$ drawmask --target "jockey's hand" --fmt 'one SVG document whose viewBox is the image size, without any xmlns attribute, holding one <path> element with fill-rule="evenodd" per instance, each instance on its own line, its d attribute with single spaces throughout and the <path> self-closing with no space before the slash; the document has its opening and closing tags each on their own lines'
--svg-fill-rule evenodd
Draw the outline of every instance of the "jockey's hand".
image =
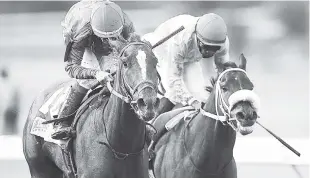
<svg viewBox="0 0 310 178">
<path fill-rule="evenodd" d="M 194 106 L 194 109 L 199 110 L 201 107 L 201 102 L 197 101 L 199 100 L 195 100 L 190 104 L 193 108 Z"/>
<path fill-rule="evenodd" d="M 95 77 L 100 83 L 105 84 L 108 82 L 114 81 L 113 80 L 113 78 L 111 74 L 107 72 L 103 71 L 98 71 L 95 76 Z"/>
</svg>

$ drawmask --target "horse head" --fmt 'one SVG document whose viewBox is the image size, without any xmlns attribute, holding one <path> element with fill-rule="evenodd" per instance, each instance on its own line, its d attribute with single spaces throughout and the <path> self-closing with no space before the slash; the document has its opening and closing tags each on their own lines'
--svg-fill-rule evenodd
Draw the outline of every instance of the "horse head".
<svg viewBox="0 0 310 178">
<path fill-rule="evenodd" d="M 217 115 L 219 115 L 219 109 L 225 116 L 226 120 L 235 130 L 240 132 L 243 136 L 252 133 L 253 129 L 252 125 L 253 126 L 258 118 L 259 98 L 253 91 L 254 85 L 248 77 L 246 71 L 246 59 L 242 53 L 240 57 L 241 64 L 238 67 L 234 62 L 216 63 L 218 71 L 218 76 L 215 85 L 216 106 Z"/>
<path fill-rule="evenodd" d="M 155 117 L 155 112 L 159 104 L 159 100 L 157 97 L 157 88 L 159 79 L 156 67 L 158 61 L 153 52 L 150 44 L 142 41 L 138 35 L 133 35 L 128 39 L 129 43 L 118 44 L 117 49 L 119 53 L 119 65 L 118 70 L 116 73 L 116 80 L 120 84 L 115 86 L 128 99 L 128 103 L 130 103 L 137 114 L 138 114 L 139 118 L 148 121 Z"/>
</svg>

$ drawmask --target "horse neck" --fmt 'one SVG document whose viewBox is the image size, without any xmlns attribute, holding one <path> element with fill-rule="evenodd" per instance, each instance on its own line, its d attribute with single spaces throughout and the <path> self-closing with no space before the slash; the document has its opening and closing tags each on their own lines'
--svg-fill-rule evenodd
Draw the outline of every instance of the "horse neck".
<svg viewBox="0 0 310 178">
<path fill-rule="evenodd" d="M 194 164 L 200 170 L 216 170 L 220 168 L 223 164 L 227 164 L 227 161 L 230 161 L 233 155 L 233 149 L 235 142 L 236 137 L 236 133 L 229 125 L 224 125 L 220 122 L 208 117 L 204 116 L 200 113 L 193 120 L 189 129 L 186 130 L 185 139 L 185 143 L 187 146 Z M 203 109 L 208 112 L 216 115 L 215 100 L 215 92 L 213 91 L 210 95 L 208 100 L 205 105 Z M 223 113 L 218 113 L 221 115 Z"/>
<path fill-rule="evenodd" d="M 107 137 L 112 147 L 116 150 L 120 152 L 134 152 L 141 149 L 144 145 L 145 133 L 145 123 L 139 119 L 137 115 L 134 111 L 130 104 L 129 104 L 112 94 L 111 94 L 110 98 L 105 110 L 103 119 L 105 124 Z M 114 88 L 117 92 L 122 94 L 126 92 L 122 91 L 123 82 L 121 79 L 119 74 L 115 78 Z"/>
</svg>

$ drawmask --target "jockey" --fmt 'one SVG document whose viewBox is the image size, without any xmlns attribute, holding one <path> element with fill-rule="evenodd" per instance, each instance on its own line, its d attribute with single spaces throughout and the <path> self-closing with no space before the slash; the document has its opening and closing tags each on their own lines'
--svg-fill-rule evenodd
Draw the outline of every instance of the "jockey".
<svg viewBox="0 0 310 178">
<path fill-rule="evenodd" d="M 163 98 L 166 102 L 166 106 L 162 107 L 158 114 L 171 110 L 178 103 L 184 106 L 189 105 L 197 109 L 201 107 L 201 103 L 205 102 L 209 95 L 209 94 L 205 89 L 206 86 L 211 85 L 209 79 L 216 74 L 215 63 L 222 63 L 229 60 L 229 40 L 227 34 L 227 28 L 225 22 L 219 15 L 213 13 L 209 13 L 199 17 L 195 17 L 190 15 L 179 15 L 166 21 L 157 27 L 154 32 L 145 35 L 142 37 L 153 45 L 159 40 L 168 35 L 183 25 L 185 29 L 177 34 L 167 41 L 154 49 L 154 52 L 159 61 L 157 68 L 159 73 L 161 76 L 163 85 L 166 91 Z"/>
<path fill-rule="evenodd" d="M 68 117 L 77 110 L 81 102 L 90 88 L 98 81 L 103 83 L 114 79 L 112 77 L 109 72 L 101 71 L 98 60 L 113 53 L 114 48 L 113 44 L 114 42 L 127 40 L 134 31 L 135 31 L 132 23 L 127 16 L 118 5 L 110 1 L 94 0 L 82 0 L 71 7 L 62 23 L 64 40 L 67 46 L 64 59 L 66 63 L 65 70 L 71 78 L 77 79 L 72 86 L 65 103 L 57 118 Z M 52 134 L 52 139 L 65 139 L 69 137 L 71 132 L 70 123 L 71 123 L 68 119 L 58 125 L 56 132 Z"/>
</svg>

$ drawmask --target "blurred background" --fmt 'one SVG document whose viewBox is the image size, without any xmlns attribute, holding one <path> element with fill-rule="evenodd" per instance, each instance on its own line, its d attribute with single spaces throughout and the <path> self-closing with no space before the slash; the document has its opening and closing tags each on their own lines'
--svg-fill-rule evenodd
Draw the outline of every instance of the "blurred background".
<svg viewBox="0 0 310 178">
<path fill-rule="evenodd" d="M 138 33 L 142 35 L 152 31 L 160 24 L 171 17 L 184 13 L 196 16 L 211 12 L 216 13 L 223 17 L 228 26 L 230 42 L 230 50 L 231 60 L 238 61 L 239 54 L 243 53 L 248 60 L 247 71 L 255 86 L 255 90 L 261 98 L 260 122 L 285 140 L 301 153 L 302 157 L 298 158 L 262 129 L 257 126 L 253 133 L 246 137 L 238 136 L 235 148 L 235 153 L 238 169 L 238 178 L 280 177 L 287 178 L 300 178 L 309 177 L 309 111 L 309 2 L 273 2 L 195 1 L 186 2 L 180 1 L 169 2 L 163 1 L 116 1 L 130 17 L 133 22 Z M 62 29 L 60 25 L 67 11 L 76 1 L 6 1 L 0 1 L 0 8 L 0 164 L 1 177 L 22 177 L 29 178 L 30 176 L 27 165 L 24 160 L 21 141 L 22 131 L 29 109 L 35 96 L 46 87 L 56 82 L 69 78 L 64 70 L 63 58 L 65 47 L 62 36 Z"/>
</svg>

